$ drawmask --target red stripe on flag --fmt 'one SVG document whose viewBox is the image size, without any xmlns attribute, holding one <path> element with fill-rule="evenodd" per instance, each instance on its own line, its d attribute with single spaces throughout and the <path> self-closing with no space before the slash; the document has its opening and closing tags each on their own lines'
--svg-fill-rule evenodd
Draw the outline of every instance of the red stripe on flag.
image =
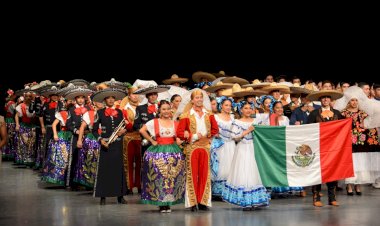
<svg viewBox="0 0 380 226">
<path fill-rule="evenodd" d="M 320 123 L 320 159 L 322 179 L 322 183 L 339 180 L 342 179 L 352 177 L 354 176 L 352 156 L 352 147 L 351 134 L 352 118 L 346 119 Z"/>
</svg>

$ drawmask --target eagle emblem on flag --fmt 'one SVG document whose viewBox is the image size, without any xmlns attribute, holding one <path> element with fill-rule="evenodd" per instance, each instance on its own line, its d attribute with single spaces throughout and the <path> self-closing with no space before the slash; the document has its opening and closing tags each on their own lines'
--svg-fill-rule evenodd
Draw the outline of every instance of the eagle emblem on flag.
<svg viewBox="0 0 380 226">
<path fill-rule="evenodd" d="M 297 166 L 302 167 L 306 167 L 310 165 L 313 161 L 315 158 L 315 152 L 313 152 L 310 146 L 306 144 L 302 144 L 296 148 L 295 155 L 292 156 L 292 160 Z"/>
</svg>

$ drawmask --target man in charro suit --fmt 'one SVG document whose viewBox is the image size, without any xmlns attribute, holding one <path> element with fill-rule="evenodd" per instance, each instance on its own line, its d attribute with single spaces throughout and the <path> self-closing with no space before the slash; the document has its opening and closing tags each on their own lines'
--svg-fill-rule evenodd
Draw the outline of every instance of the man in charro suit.
<svg viewBox="0 0 380 226">
<path fill-rule="evenodd" d="M 123 144 L 123 154 L 124 170 L 126 178 L 127 188 L 128 188 L 127 193 L 132 195 L 132 188 L 137 187 L 140 191 L 141 185 L 141 154 L 141 137 L 139 132 L 133 129 L 134 119 L 135 121 L 136 109 L 139 104 L 139 99 L 137 94 L 132 93 L 139 88 L 133 86 L 128 89 L 128 96 L 123 99 L 120 104 L 120 109 L 122 110 L 124 118 L 126 122 L 126 129 L 127 131 L 124 137 Z M 133 166 L 135 162 L 135 167 Z"/>
<path fill-rule="evenodd" d="M 306 97 L 311 101 L 317 101 L 317 100 L 321 102 L 321 108 L 316 109 L 312 111 L 308 117 L 307 124 L 313 123 L 317 123 L 343 119 L 342 114 L 338 110 L 334 109 L 330 106 L 331 101 L 341 98 L 343 94 L 337 91 L 333 90 L 323 90 L 311 93 Z M 336 195 L 337 181 L 333 181 L 331 182 L 327 182 L 326 184 L 328 188 L 328 197 L 329 205 L 336 206 L 340 206 L 336 199 Z M 320 196 L 321 188 L 321 184 L 312 186 L 313 196 L 313 205 L 317 207 L 322 207 L 323 205 L 321 201 L 321 194 Z"/>
</svg>

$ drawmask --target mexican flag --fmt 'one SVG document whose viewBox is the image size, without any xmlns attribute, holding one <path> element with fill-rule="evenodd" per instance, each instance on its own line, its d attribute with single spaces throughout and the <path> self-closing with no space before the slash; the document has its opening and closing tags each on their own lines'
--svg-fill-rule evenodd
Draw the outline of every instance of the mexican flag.
<svg viewBox="0 0 380 226">
<path fill-rule="evenodd" d="M 283 186 L 309 186 L 338 180 L 354 176 L 352 156 L 351 130 L 352 122 L 351 118 L 327 122 L 292 126 L 255 126 L 254 135 L 254 145 L 255 157 L 263 185 L 268 187 Z"/>
</svg>

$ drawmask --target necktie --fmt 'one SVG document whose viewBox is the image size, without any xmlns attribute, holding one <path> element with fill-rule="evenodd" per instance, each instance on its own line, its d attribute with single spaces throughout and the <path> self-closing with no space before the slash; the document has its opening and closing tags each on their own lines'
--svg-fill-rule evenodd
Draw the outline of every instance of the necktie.
<svg viewBox="0 0 380 226">
<path fill-rule="evenodd" d="M 82 115 L 87 112 L 87 108 L 83 107 L 79 107 L 74 110 L 75 114 L 79 116 L 80 115 Z"/>
<path fill-rule="evenodd" d="M 323 110 L 325 111 L 322 111 L 321 115 L 323 118 L 327 118 L 328 119 L 333 117 L 334 113 L 332 111 L 328 110 Z"/>
<path fill-rule="evenodd" d="M 49 105 L 49 109 L 56 109 L 57 105 L 57 102 L 50 102 Z"/>
<path fill-rule="evenodd" d="M 148 106 L 148 114 L 152 114 L 156 113 L 156 105 L 154 104 L 152 104 Z"/>
<path fill-rule="evenodd" d="M 112 117 L 110 116 L 114 117 L 117 117 L 118 113 L 115 109 L 111 108 L 107 108 L 105 111 L 105 116 Z"/>
</svg>

